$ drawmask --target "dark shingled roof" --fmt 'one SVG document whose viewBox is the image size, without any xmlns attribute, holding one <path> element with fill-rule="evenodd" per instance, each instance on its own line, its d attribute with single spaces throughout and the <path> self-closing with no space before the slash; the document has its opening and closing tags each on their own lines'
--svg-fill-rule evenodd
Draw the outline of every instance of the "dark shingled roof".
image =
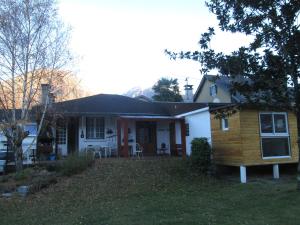
<svg viewBox="0 0 300 225">
<path fill-rule="evenodd" d="M 226 105 L 221 103 L 193 103 L 171 102 L 148 102 L 134 98 L 118 95 L 102 94 L 92 96 L 76 99 L 63 102 L 53 103 L 52 108 L 53 112 L 54 112 L 68 116 L 93 115 L 105 115 L 128 116 L 152 116 L 171 117 L 193 111 L 207 107 L 213 108 L 214 107 L 218 107 Z M 17 110 L 17 114 L 20 115 L 21 110 Z M 3 117 L 0 109 L 0 118 Z M 35 114 L 33 112 L 32 116 Z"/>
<path fill-rule="evenodd" d="M 125 115 L 140 116 L 173 116 L 203 108 L 208 106 L 208 104 L 198 103 L 190 103 L 158 102 L 147 102 L 137 99 L 119 95 L 101 94 L 78 99 L 57 103 L 54 104 L 54 109 L 59 113 L 67 114 L 72 115 L 95 114 Z"/>
</svg>

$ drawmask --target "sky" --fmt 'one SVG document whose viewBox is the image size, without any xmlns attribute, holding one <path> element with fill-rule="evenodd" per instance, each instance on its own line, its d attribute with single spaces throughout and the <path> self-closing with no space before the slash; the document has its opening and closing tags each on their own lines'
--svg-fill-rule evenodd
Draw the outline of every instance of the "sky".
<svg viewBox="0 0 300 225">
<path fill-rule="evenodd" d="M 79 78 L 83 86 L 92 94 L 104 93 L 113 94 L 122 94 L 134 87 L 148 88 L 153 86 L 160 77 L 177 78 L 181 87 L 186 83 L 185 78 L 196 89 L 202 77 L 200 73 L 200 63 L 187 60 L 170 60 L 168 56 L 163 53 L 165 49 L 175 51 L 190 51 L 199 50 L 198 42 L 202 33 L 207 31 L 208 26 L 217 27 L 217 21 L 214 14 L 210 13 L 203 0 L 59 0 L 59 7 L 60 16 L 64 22 L 72 27 L 70 47 L 75 56 L 75 62 L 72 68 Z M 211 42 L 212 47 L 218 51 L 230 52 L 248 42 L 249 38 L 239 34 L 234 35 L 218 31 L 216 38 Z"/>
</svg>

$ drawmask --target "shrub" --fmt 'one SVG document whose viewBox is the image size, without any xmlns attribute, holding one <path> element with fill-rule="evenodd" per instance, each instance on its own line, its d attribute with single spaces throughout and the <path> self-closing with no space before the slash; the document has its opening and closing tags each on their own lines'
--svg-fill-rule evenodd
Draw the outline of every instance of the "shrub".
<svg viewBox="0 0 300 225">
<path fill-rule="evenodd" d="M 206 138 L 194 138 L 192 142 L 191 141 L 192 148 L 191 146 L 192 151 L 191 153 L 190 162 L 192 169 L 193 169 L 201 173 L 207 174 L 211 172 L 212 168 L 211 152 L 211 147 Z"/>
<path fill-rule="evenodd" d="M 20 171 L 15 173 L 14 175 L 14 179 L 17 181 L 21 181 L 29 179 L 32 175 L 34 171 L 33 170 L 32 168 L 27 168 L 25 169 L 24 169 Z"/>
<path fill-rule="evenodd" d="M 64 160 L 62 162 L 59 166 L 59 170 L 63 175 L 68 176 L 79 173 L 83 171 L 92 165 L 94 161 L 93 155 L 91 154 L 83 154 L 77 155 L 79 154 L 72 154 L 74 155 L 70 155 Z"/>
<path fill-rule="evenodd" d="M 29 190 L 31 194 L 39 191 L 44 188 L 48 187 L 49 185 L 57 183 L 57 177 L 54 175 L 50 175 L 46 176 L 40 176 L 33 179 L 31 183 L 30 188 Z"/>
</svg>

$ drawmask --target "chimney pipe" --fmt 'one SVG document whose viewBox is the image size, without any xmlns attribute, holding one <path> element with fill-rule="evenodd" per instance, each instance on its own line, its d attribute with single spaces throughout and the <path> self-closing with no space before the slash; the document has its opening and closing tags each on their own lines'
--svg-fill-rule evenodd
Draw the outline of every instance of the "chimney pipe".
<svg viewBox="0 0 300 225">
<path fill-rule="evenodd" d="M 186 84 L 184 87 L 185 92 L 184 101 L 184 102 L 191 103 L 193 102 L 193 85 Z"/>
</svg>

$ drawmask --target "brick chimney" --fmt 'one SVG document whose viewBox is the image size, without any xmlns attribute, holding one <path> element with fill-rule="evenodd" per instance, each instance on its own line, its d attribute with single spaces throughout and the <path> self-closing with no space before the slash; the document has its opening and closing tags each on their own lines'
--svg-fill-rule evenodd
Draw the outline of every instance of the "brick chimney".
<svg viewBox="0 0 300 225">
<path fill-rule="evenodd" d="M 42 105 L 46 104 L 47 98 L 49 98 L 48 101 L 48 105 L 51 105 L 53 102 L 54 104 L 55 98 L 54 94 L 50 92 L 51 88 L 49 84 L 41 84 L 41 100 L 40 100 Z"/>
</svg>

